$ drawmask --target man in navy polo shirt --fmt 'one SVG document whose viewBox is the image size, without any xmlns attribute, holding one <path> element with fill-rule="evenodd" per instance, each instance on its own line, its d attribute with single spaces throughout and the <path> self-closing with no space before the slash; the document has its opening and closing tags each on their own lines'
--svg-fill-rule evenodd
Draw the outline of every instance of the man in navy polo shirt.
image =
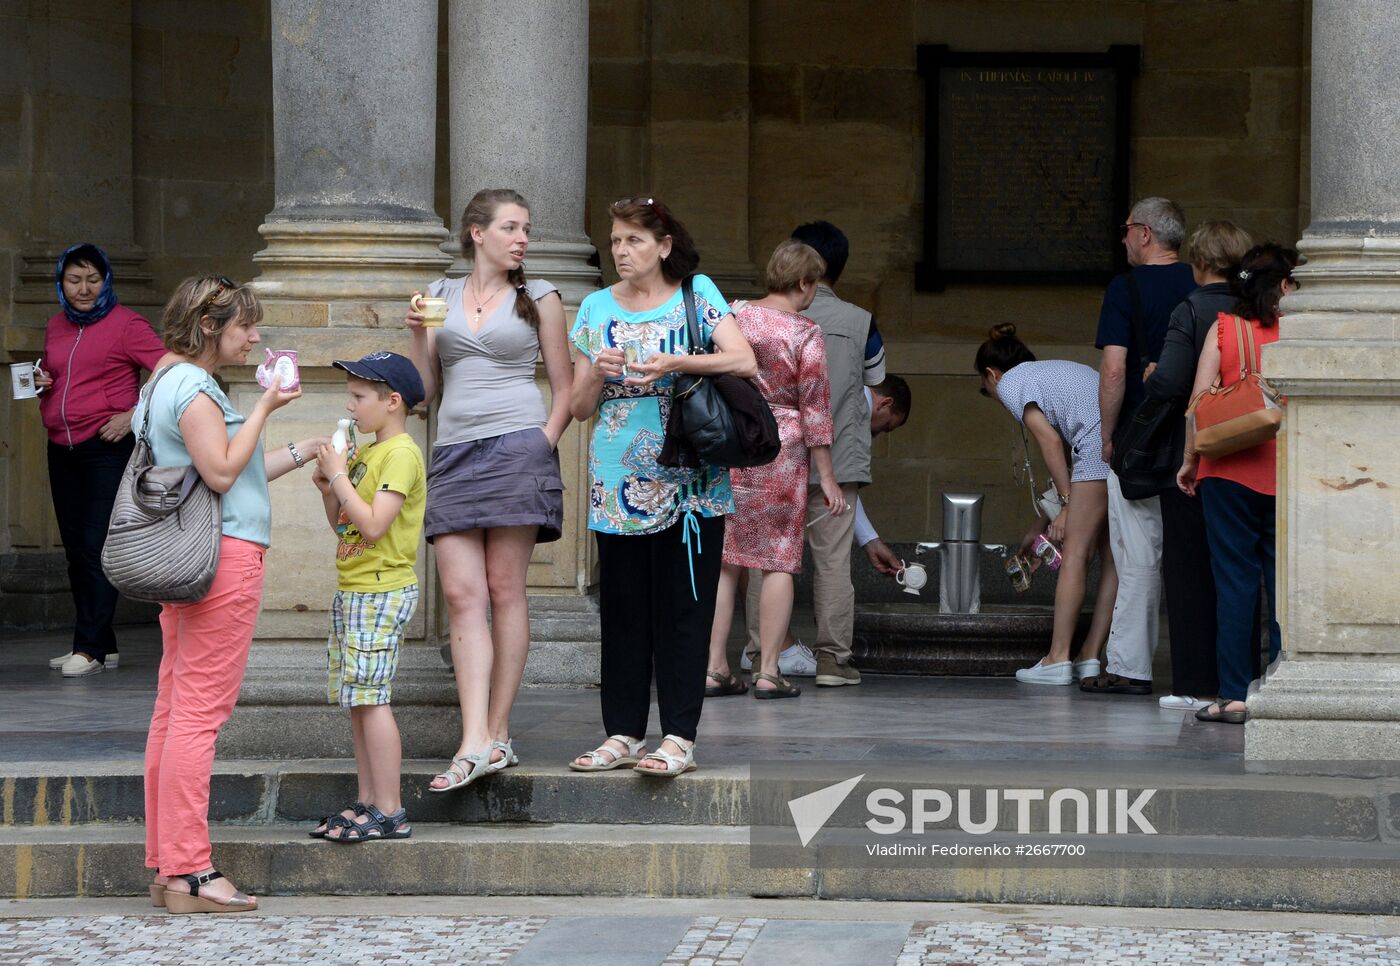
<svg viewBox="0 0 1400 966">
<path fill-rule="evenodd" d="M 1166 198 L 1154 197 L 1139 200 L 1120 229 L 1130 269 L 1109 283 L 1102 305 L 1095 345 L 1102 350 L 1099 392 L 1104 462 L 1111 462 L 1115 429 L 1126 423 L 1144 396 L 1143 384 L 1161 352 L 1173 308 L 1196 287 L 1191 266 L 1178 260 L 1185 233 L 1185 217 L 1180 207 Z M 1081 682 L 1081 690 L 1091 693 L 1148 694 L 1152 689 L 1152 659 L 1158 639 L 1162 529 L 1159 498 L 1126 500 L 1116 475 L 1110 472 L 1108 483 L 1110 541 L 1120 580 L 1104 673 Z"/>
</svg>

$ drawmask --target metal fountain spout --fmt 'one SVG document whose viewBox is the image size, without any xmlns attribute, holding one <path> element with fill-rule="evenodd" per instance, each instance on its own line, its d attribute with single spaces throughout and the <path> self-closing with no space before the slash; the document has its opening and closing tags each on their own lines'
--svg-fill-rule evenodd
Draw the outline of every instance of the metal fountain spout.
<svg viewBox="0 0 1400 966">
<path fill-rule="evenodd" d="M 939 596 L 941 613 L 975 614 L 980 612 L 980 594 L 981 516 L 984 497 L 980 494 L 958 493 L 944 493 L 943 498 L 943 540 L 939 542 L 922 542 L 916 545 L 915 556 L 937 553 L 940 559 Z"/>
</svg>

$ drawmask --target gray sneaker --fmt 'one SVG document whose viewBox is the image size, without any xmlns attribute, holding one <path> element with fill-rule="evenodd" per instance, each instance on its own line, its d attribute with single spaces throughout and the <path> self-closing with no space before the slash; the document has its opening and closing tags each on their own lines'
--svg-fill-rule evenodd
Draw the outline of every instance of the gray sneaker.
<svg viewBox="0 0 1400 966">
<path fill-rule="evenodd" d="M 832 687 L 850 685 L 858 685 L 862 682 L 860 673 L 851 663 L 841 664 L 828 654 L 822 653 L 817 655 L 815 682 L 818 687 Z"/>
<path fill-rule="evenodd" d="M 792 645 L 779 653 L 779 673 L 786 677 L 810 677 L 816 675 L 817 665 L 815 653 L 798 638 Z M 741 656 L 740 669 L 745 672 L 753 672 L 753 667 L 749 654 L 745 651 Z"/>
<path fill-rule="evenodd" d="M 792 646 L 782 651 L 779 656 L 779 668 L 780 674 L 786 677 L 809 677 L 817 674 L 817 659 L 812 650 L 798 639 Z"/>
</svg>

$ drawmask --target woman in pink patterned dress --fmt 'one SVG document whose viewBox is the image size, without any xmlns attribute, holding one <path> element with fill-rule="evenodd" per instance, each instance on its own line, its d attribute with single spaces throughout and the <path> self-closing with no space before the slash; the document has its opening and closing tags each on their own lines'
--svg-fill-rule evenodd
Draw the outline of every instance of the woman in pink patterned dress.
<svg viewBox="0 0 1400 966">
<path fill-rule="evenodd" d="M 748 689 L 730 670 L 726 649 L 740 573 L 746 567 L 763 571 L 760 604 L 760 668 L 754 679 L 755 698 L 797 697 L 801 691 L 780 675 L 777 661 L 794 601 L 794 575 L 801 570 L 810 458 L 817 468 L 826 502 L 832 515 L 844 514 L 847 508 L 832 467 L 830 448 L 833 432 L 823 332 L 816 324 L 798 314 L 810 305 L 826 264 L 812 247 L 790 239 L 776 248 L 767 267 L 768 296 L 735 312 L 739 326 L 754 351 L 758 364 L 757 382 L 778 423 L 782 448 L 775 461 L 762 467 L 730 470 L 735 507 L 726 524 L 722 570 L 717 591 L 706 696 L 741 694 Z"/>
</svg>

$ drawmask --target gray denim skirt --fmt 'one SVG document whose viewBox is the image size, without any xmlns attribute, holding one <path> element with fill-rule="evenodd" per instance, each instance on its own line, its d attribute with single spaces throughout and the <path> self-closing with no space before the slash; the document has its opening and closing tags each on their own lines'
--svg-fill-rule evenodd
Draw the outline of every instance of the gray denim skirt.
<svg viewBox="0 0 1400 966">
<path fill-rule="evenodd" d="M 562 499 L 563 489 L 558 458 L 542 429 L 532 428 L 485 439 L 434 446 L 431 458 L 424 526 L 426 538 L 431 542 L 437 535 L 508 526 L 537 526 L 539 544 L 560 539 L 563 513 Z"/>
</svg>

